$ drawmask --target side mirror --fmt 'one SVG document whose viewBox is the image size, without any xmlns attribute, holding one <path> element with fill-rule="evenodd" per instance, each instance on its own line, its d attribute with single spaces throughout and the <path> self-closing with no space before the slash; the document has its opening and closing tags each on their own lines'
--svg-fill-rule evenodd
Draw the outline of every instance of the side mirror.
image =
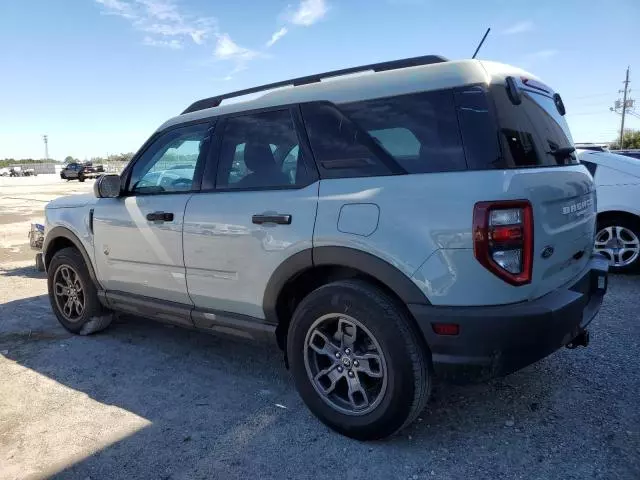
<svg viewBox="0 0 640 480">
<path fill-rule="evenodd" d="M 94 184 L 94 195 L 98 198 L 116 198 L 120 196 L 120 191 L 121 183 L 119 175 L 115 174 L 105 174 L 107 175 L 102 175 L 97 178 Z"/>
</svg>

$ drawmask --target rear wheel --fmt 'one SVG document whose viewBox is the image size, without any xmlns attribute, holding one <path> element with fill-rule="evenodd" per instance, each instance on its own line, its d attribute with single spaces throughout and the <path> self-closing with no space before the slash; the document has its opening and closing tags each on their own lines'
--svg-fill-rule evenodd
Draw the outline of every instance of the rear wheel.
<svg viewBox="0 0 640 480">
<path fill-rule="evenodd" d="M 630 219 L 623 217 L 611 217 L 598 222 L 598 230 L 595 241 L 595 251 L 602 254 L 609 260 L 610 270 L 617 273 L 625 273 L 638 270 L 640 266 L 640 220 L 634 222 Z"/>
<path fill-rule="evenodd" d="M 384 292 L 365 282 L 354 280 L 336 282 L 320 287 L 305 298 L 295 311 L 288 335 L 287 350 L 293 376 L 300 395 L 312 412 L 323 422 L 336 431 L 356 439 L 367 440 L 383 438 L 396 432 L 413 421 L 425 406 L 430 388 L 430 374 L 427 352 L 403 308 Z"/>
<path fill-rule="evenodd" d="M 111 313 L 104 310 L 99 301 L 96 288 L 92 281 L 87 268 L 81 255 L 75 248 L 65 248 L 55 253 L 48 266 L 48 292 L 53 311 L 61 324 L 70 332 L 83 335 L 87 335 L 104 329 L 111 323 L 112 317 Z"/>
<path fill-rule="evenodd" d="M 78 176 L 78 178 L 79 182 L 83 182 L 85 181 L 85 177 L 83 173 L 80 173 Z"/>
</svg>

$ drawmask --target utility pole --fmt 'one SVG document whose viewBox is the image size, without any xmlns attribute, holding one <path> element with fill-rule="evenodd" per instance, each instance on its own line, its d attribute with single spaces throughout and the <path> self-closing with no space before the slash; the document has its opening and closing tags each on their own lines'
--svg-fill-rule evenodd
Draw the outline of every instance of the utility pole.
<svg viewBox="0 0 640 480">
<path fill-rule="evenodd" d="M 625 117 L 627 108 L 627 96 L 629 81 L 629 65 L 626 71 L 626 78 L 624 82 L 624 86 L 622 108 L 622 113 L 621 120 L 619 148 L 622 149 L 624 148 L 623 144 L 624 128 Z"/>
<path fill-rule="evenodd" d="M 48 147 L 48 135 L 43 135 L 43 138 L 45 150 L 45 159 L 47 162 L 49 158 Z"/>
</svg>

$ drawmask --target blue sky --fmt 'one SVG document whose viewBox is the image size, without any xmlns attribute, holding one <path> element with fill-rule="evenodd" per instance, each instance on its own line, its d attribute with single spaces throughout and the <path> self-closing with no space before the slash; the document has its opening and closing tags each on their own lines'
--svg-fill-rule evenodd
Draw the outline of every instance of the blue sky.
<svg viewBox="0 0 640 480">
<path fill-rule="evenodd" d="M 640 3 L 636 0 L 587 1 L 557 1 L 487 0 L 479 2 L 416 0 L 70 0 L 0 0 L 0 158 L 43 157 L 42 133 L 50 136 L 50 156 L 60 160 L 67 155 L 82 158 L 136 150 L 161 123 L 180 112 L 196 99 L 277 80 L 361 64 L 433 53 L 453 59 L 469 58 L 487 26 L 493 29 L 479 57 L 521 66 L 533 72 L 561 93 L 568 109 L 567 117 L 576 141 L 607 141 L 616 137 L 620 117 L 608 110 L 618 96 L 627 64 L 631 66 L 631 86 L 640 102 Z M 640 129 L 640 120 L 630 116 L 627 126 Z"/>
</svg>

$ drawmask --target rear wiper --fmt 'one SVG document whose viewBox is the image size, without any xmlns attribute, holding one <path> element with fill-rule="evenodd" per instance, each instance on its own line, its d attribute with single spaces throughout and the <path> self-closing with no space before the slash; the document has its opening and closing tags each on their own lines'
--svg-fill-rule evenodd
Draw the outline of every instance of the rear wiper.
<svg viewBox="0 0 640 480">
<path fill-rule="evenodd" d="M 569 156 L 574 152 L 576 151 L 576 147 L 563 147 L 561 148 L 557 148 L 548 152 L 547 153 L 554 156 L 557 162 L 562 162 Z"/>
<path fill-rule="evenodd" d="M 553 155 L 558 161 L 563 160 L 567 157 L 571 155 L 575 150 L 575 147 L 562 147 L 548 152 L 546 153 Z"/>
</svg>

